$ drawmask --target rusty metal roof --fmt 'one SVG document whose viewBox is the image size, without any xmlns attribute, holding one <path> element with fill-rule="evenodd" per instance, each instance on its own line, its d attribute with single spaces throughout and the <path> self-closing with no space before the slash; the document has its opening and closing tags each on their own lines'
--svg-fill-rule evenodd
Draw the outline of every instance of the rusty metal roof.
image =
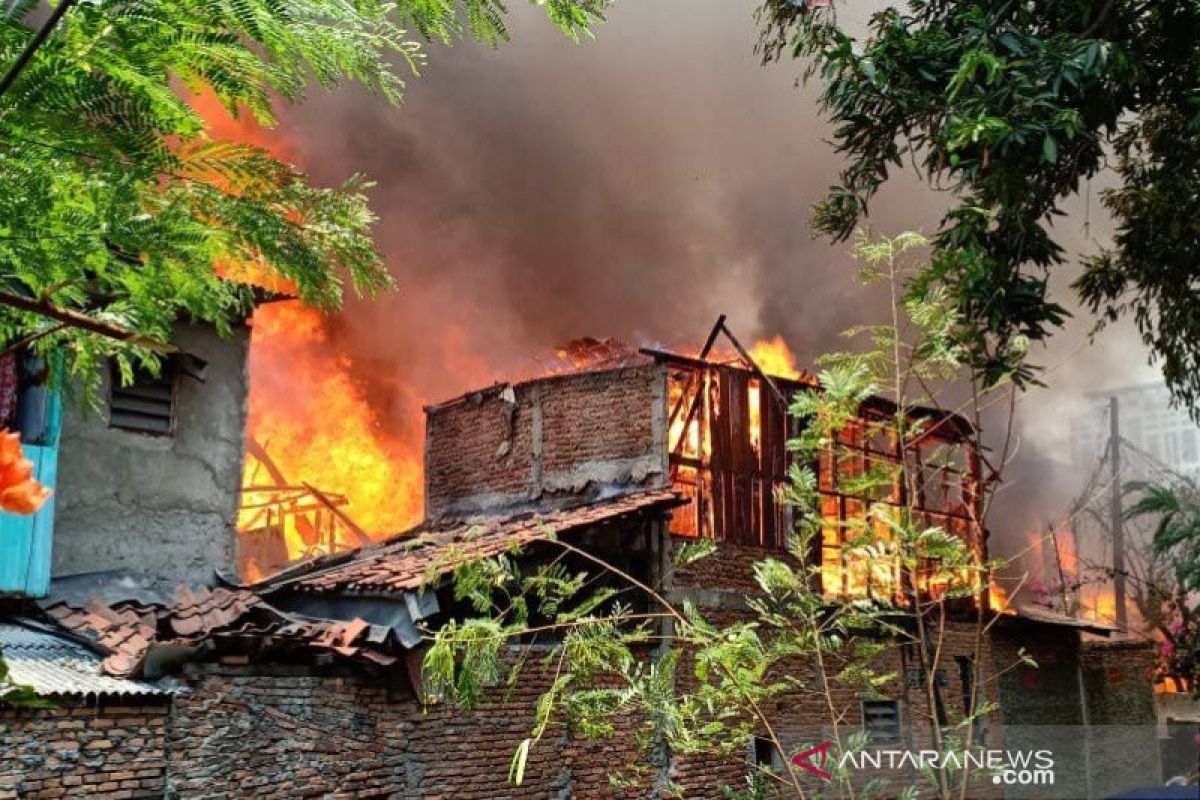
<svg viewBox="0 0 1200 800">
<path fill-rule="evenodd" d="M 566 509 L 538 514 L 484 518 L 415 529 L 397 540 L 325 560 L 317 560 L 294 571 L 277 576 L 261 587 L 263 591 L 282 588 L 321 593 L 393 594 L 419 589 L 431 579 L 451 572 L 456 566 L 472 559 L 491 557 L 533 541 L 612 521 L 622 517 L 652 510 L 664 510 L 684 502 L 672 488 L 645 490 Z"/>
<path fill-rule="evenodd" d="M 101 656 L 82 644 L 48 630 L 32 621 L 0 622 L 0 645 L 12 679 L 17 683 L 31 686 L 40 696 L 166 695 L 174 691 L 172 685 L 113 677 L 104 673 Z"/>
</svg>

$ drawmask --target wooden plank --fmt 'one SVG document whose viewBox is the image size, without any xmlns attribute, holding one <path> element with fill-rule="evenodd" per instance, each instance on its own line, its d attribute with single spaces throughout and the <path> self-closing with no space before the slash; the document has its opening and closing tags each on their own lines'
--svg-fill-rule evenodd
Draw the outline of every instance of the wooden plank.
<svg viewBox="0 0 1200 800">
<path fill-rule="evenodd" d="M 783 404 L 778 398 L 764 393 L 760 401 L 762 405 L 760 439 L 762 450 L 761 462 L 762 466 L 762 495 L 761 499 L 762 517 L 762 534 L 764 545 L 770 547 L 779 547 L 783 543 L 780 535 L 779 516 L 774 494 L 774 486 L 781 481 L 780 468 L 780 455 L 785 449 L 783 422 L 782 418 Z"/>
<path fill-rule="evenodd" d="M 728 383 L 729 405 L 728 421 L 731 447 L 731 466 L 733 481 L 734 524 L 738 541 L 747 544 L 757 544 L 757 538 L 752 522 L 749 478 L 753 468 L 753 452 L 750 446 L 748 396 L 749 377 L 743 371 L 723 370 L 723 376 Z"/>
<path fill-rule="evenodd" d="M 309 483 L 305 482 L 304 485 L 322 505 L 326 506 L 336 517 L 344 523 L 353 534 L 359 546 L 366 546 L 372 544 L 374 540 L 330 499 L 325 494 Z M 333 548 L 329 551 L 333 553 Z"/>
<path fill-rule="evenodd" d="M 730 431 L 728 422 L 729 396 L 729 385 L 723 370 L 715 369 L 711 375 L 714 380 L 717 398 L 717 402 L 710 417 L 712 441 L 712 470 L 714 489 L 714 509 L 716 516 L 717 538 L 732 540 L 735 535 L 732 500 L 731 447 Z"/>
</svg>

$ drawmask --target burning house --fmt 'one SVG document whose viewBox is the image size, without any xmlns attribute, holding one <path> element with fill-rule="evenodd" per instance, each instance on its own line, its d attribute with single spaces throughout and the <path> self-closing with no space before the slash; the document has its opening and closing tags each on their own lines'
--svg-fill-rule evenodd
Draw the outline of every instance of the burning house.
<svg viewBox="0 0 1200 800">
<path fill-rule="evenodd" d="M 468 711 L 423 701 L 421 659 L 427 631 L 464 612 L 447 581 L 456 564 L 524 547 L 522 557 L 538 559 L 547 530 L 636 577 L 673 601 L 689 601 L 719 622 L 746 614 L 754 561 L 772 553 L 782 558 L 793 511 L 775 497 L 788 472 L 789 396 L 815 382 L 786 363 L 760 365 L 720 321 L 699 354 L 609 348 L 581 368 L 482 388 L 426 408 L 422 523 L 379 542 L 357 524 L 345 499 L 279 469 L 265 448 L 246 451 L 261 467 L 255 482 L 242 483 L 240 425 L 245 401 L 240 338 L 224 344 L 227 354 L 205 351 L 205 380 L 180 374 L 169 403 L 161 386 L 127 401 L 118 391 L 110 420 L 63 428 L 63 461 L 58 504 L 68 525 L 53 532 L 58 574 L 48 590 L 11 601 L 6 621 L 15 674 L 59 703 L 57 710 L 0 712 L 0 790 L 28 797 L 72 795 L 81 786 L 100 796 L 404 796 L 408 797 L 609 796 L 612 766 L 644 762 L 658 787 L 677 785 L 687 796 L 718 797 L 751 769 L 778 756 L 751 739 L 740 757 L 705 757 L 641 751 L 632 737 L 590 742 L 563 730 L 532 756 L 521 788 L 505 782 L 514 744 L 528 732 L 545 681 L 530 676 Z M 1006 615 L 977 649 L 976 608 L 965 607 L 945 630 L 943 663 L 958 666 L 937 677 L 936 707 L 930 708 L 912 646 L 890 648 L 884 666 L 903 678 L 884 696 L 838 698 L 858 713 L 846 723 L 920 746 L 922 717 L 960 715 L 971 701 L 972 658 L 985 659 L 983 696 L 1002 707 L 1003 726 L 1103 724 L 1108 713 L 1129 721 L 1139 710 L 1138 667 L 1117 649 L 1097 654 L 1080 648 L 1081 636 L 1106 630 L 1047 613 Z M 915 472 L 920 512 L 986 556 L 986 533 L 976 522 L 981 469 L 965 420 L 930 410 L 928 432 L 918 443 L 901 443 L 887 422 L 894 409 L 876 398 L 819 462 L 823 534 L 810 556 L 827 595 L 891 599 L 898 590 L 894 565 L 858 558 L 844 544 L 840 522 L 901 503 L 903 487 L 868 498 L 851 489 L 868 462 L 908 463 Z M 671 549 L 698 537 L 716 541 L 716 554 L 690 567 L 674 567 Z M 790 710 L 781 736 L 793 745 L 820 714 L 808 699 Z M 69 673 L 47 671 L 36 648 L 49 638 L 73 647 Z M 1126 701 L 1097 704 L 1119 671 Z M 1029 649 L 1046 668 L 1006 669 Z M 713 358 L 713 344 L 723 334 L 734 348 L 731 360 Z M 119 424 L 126 416 L 158 427 L 135 432 Z M 205 409 L 222 408 L 236 420 L 218 425 Z M 207 393 L 201 409 L 183 392 Z M 988 741 L 1002 741 L 998 724 L 987 730 Z M 96 528 L 78 533 L 91 512 Z"/>
</svg>

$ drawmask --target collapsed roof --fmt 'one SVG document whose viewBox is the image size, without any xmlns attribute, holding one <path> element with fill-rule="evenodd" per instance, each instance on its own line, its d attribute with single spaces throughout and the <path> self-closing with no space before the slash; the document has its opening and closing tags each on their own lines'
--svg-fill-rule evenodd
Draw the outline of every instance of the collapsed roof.
<svg viewBox="0 0 1200 800">
<path fill-rule="evenodd" d="M 662 513 L 681 502 L 670 488 L 636 492 L 550 512 L 495 516 L 424 525 L 382 543 L 308 562 L 253 586 L 178 587 L 170 600 L 156 600 L 118 576 L 118 590 L 90 575 L 93 588 L 83 600 L 78 581 L 67 581 L 64 592 L 53 590 L 41 606 L 48 620 L 89 646 L 103 676 L 157 678 L 173 664 L 208 652 L 241 657 L 281 651 L 321 659 L 341 659 L 368 667 L 388 667 L 423 640 L 418 623 L 437 611 L 436 597 L 428 590 L 465 561 L 493 556 L 554 536 L 567 535 L 637 515 Z"/>
</svg>

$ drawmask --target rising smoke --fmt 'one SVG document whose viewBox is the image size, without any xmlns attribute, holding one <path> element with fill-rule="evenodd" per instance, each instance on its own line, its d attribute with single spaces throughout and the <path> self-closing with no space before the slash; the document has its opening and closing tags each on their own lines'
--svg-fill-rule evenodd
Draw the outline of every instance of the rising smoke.
<svg viewBox="0 0 1200 800">
<path fill-rule="evenodd" d="M 527 369 L 561 342 L 581 335 L 614 336 L 634 343 L 695 344 L 719 312 L 746 338 L 782 334 L 803 361 L 843 344 L 838 332 L 852 325 L 879 320 L 884 299 L 856 285 L 846 247 L 812 238 L 808 209 L 834 178 L 837 166 L 816 107 L 814 87 L 797 87 L 798 64 L 761 65 L 754 51 L 753 5 L 709 0 L 645 0 L 618 4 L 593 42 L 577 46 L 564 39 L 527 3 L 513 3 L 511 44 L 494 50 L 470 44 L 432 48 L 426 74 L 411 82 L 401 110 L 352 89 L 318 97 L 288 115 L 284 126 L 302 165 L 320 182 L 332 184 L 359 170 L 379 181 L 371 196 L 379 217 L 378 240 L 401 290 L 374 302 L 352 302 L 333 324 L 333 340 L 350 360 L 385 424 L 420 435 L 413 408 Z M 1126 329 L 1110 332 L 1099 346 L 1084 345 L 1087 323 L 1079 320 L 1039 360 L 1060 365 L 1048 377 L 1052 387 L 1031 393 L 1018 405 L 1017 460 L 1009 469 L 1016 485 L 998 501 L 992 546 L 1003 554 L 1007 535 L 1058 513 L 1073 491 L 1063 421 L 1087 390 L 1146 378 L 1145 353 Z M 934 228 L 942 203 L 914 177 L 902 174 L 872 208 L 871 224 L 878 232 Z M 1068 250 L 1088 253 L 1107 232 L 1094 191 L 1057 228 Z"/>
</svg>

